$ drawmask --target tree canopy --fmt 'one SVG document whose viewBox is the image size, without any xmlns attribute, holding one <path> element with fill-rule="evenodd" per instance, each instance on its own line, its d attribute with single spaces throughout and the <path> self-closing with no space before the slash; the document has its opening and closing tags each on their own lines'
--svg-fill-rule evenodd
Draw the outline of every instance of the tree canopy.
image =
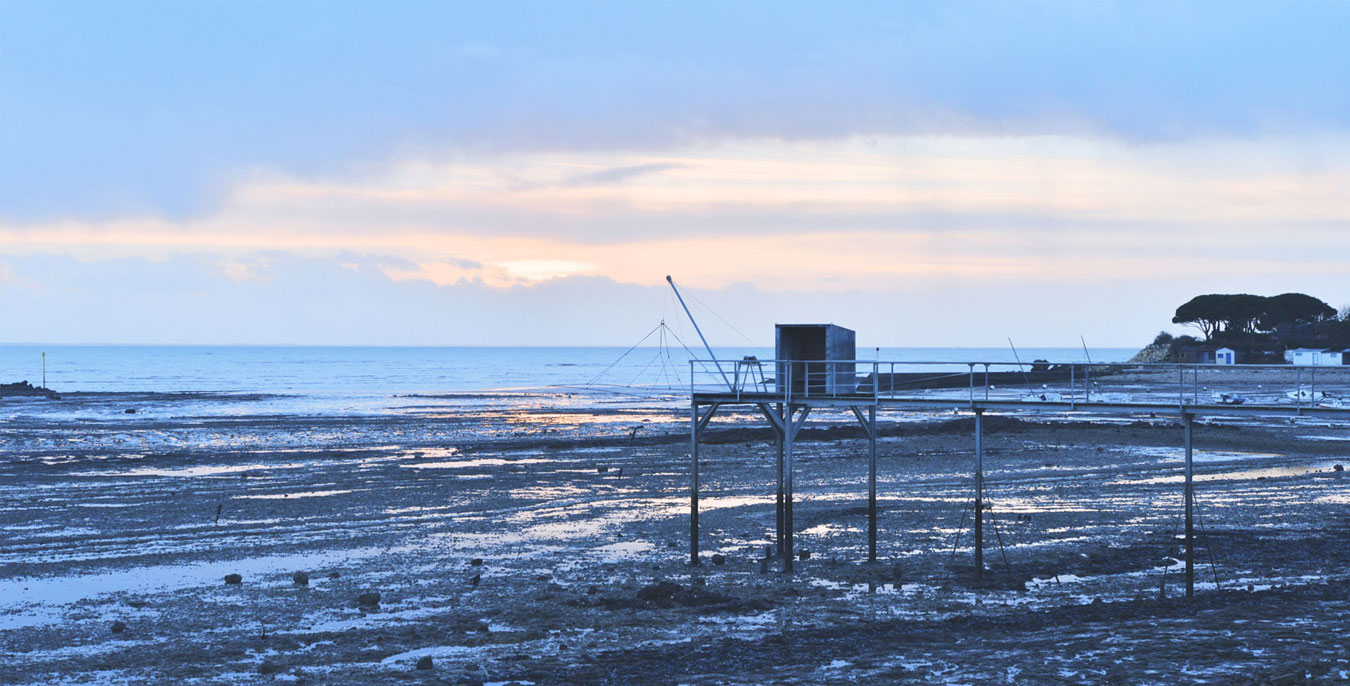
<svg viewBox="0 0 1350 686">
<path fill-rule="evenodd" d="M 1335 317 L 1337 313 L 1335 309 L 1317 298 L 1299 293 L 1287 293 L 1276 296 L 1265 297 L 1247 294 L 1209 294 L 1197 296 L 1178 307 L 1171 322 L 1194 326 L 1209 340 L 1219 333 L 1254 333 L 1260 331 L 1271 331 L 1283 324 L 1294 326 L 1305 323 L 1314 323 Z"/>
<path fill-rule="evenodd" d="M 1335 317 L 1338 313 L 1334 308 L 1317 298 L 1300 293 L 1286 293 L 1265 299 L 1265 309 L 1261 317 L 1261 329 L 1266 330 L 1273 330 L 1282 324 L 1293 325 L 1306 322 L 1310 323 Z"/>
</svg>

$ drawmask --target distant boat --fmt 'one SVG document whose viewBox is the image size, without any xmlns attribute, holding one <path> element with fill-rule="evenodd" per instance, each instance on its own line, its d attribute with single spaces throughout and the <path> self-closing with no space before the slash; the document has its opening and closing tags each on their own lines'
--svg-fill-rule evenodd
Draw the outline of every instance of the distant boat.
<svg viewBox="0 0 1350 686">
<path fill-rule="evenodd" d="M 1286 395 L 1289 399 L 1299 402 L 1307 402 L 1318 403 L 1326 398 L 1326 394 L 1321 391 L 1316 391 L 1300 389 L 1299 390 L 1287 392 Z"/>
</svg>

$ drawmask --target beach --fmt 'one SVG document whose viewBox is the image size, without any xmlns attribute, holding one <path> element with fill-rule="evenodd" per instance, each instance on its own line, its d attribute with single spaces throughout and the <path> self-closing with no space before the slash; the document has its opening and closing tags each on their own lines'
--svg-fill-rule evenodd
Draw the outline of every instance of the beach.
<svg viewBox="0 0 1350 686">
<path fill-rule="evenodd" d="M 1349 482 L 1336 466 L 1350 462 L 1350 429 L 1318 420 L 1212 420 L 1196 426 L 1197 504 L 1201 529 L 1196 600 L 1185 600 L 1178 523 L 1181 510 L 1181 431 L 1175 417 L 986 417 L 986 576 L 976 586 L 971 561 L 972 419 L 962 414 L 882 412 L 879 445 L 879 561 L 866 564 L 866 441 L 845 415 L 813 414 L 797 445 L 797 569 L 789 576 L 763 554 L 774 539 L 773 436 L 756 415 L 719 412 L 701 450 L 702 565 L 688 565 L 689 461 L 687 398 L 543 390 L 398 397 L 395 412 L 284 412 L 268 394 L 65 393 L 61 401 L 6 399 L 0 505 L 0 680 L 7 684 L 166 683 L 736 684 L 741 683 L 1227 683 L 1287 678 L 1344 681 L 1350 652 L 1340 631 L 1350 620 Z"/>
</svg>

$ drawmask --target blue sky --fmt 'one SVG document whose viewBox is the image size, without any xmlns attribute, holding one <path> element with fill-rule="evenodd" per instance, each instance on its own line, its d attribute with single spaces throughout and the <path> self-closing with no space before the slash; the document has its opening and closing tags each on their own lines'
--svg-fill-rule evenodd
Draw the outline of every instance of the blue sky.
<svg viewBox="0 0 1350 686">
<path fill-rule="evenodd" d="M 772 321 L 831 320 L 858 328 L 862 339 L 883 345 L 996 345 L 1009 335 L 1032 344 L 1140 345 L 1169 321 L 1174 306 L 1197 292 L 1305 290 L 1338 306 L 1350 300 L 1343 272 L 1350 207 L 1350 53 L 1343 46 L 1350 6 L 1339 3 L 586 3 L 4 2 L 0 11 L 0 340 L 47 342 L 623 344 L 647 331 L 667 305 L 662 278 L 670 272 L 723 316 L 769 339 Z"/>
</svg>

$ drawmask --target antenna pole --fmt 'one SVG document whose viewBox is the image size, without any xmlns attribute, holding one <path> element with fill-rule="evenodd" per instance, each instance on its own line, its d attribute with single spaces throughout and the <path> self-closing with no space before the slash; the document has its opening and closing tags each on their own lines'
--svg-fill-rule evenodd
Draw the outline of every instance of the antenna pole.
<svg viewBox="0 0 1350 686">
<path fill-rule="evenodd" d="M 1017 350 L 1010 337 L 1009 336 L 1008 341 L 1013 353 L 1019 367 L 1019 371 L 1023 374 L 1024 380 L 1027 384 L 1031 384 L 1030 380 L 1025 371 L 1020 360 L 1020 356 L 1017 351 Z"/>
<path fill-rule="evenodd" d="M 693 316 L 675 285 L 671 276 L 667 275 L 666 280 L 670 285 L 695 330 L 712 360 L 716 365 L 720 375 L 730 390 L 735 391 L 735 387 L 726 376 L 712 350 Z"/>
<path fill-rule="evenodd" d="M 42 354 L 42 387 L 46 389 L 45 364 L 45 350 Z"/>
</svg>

